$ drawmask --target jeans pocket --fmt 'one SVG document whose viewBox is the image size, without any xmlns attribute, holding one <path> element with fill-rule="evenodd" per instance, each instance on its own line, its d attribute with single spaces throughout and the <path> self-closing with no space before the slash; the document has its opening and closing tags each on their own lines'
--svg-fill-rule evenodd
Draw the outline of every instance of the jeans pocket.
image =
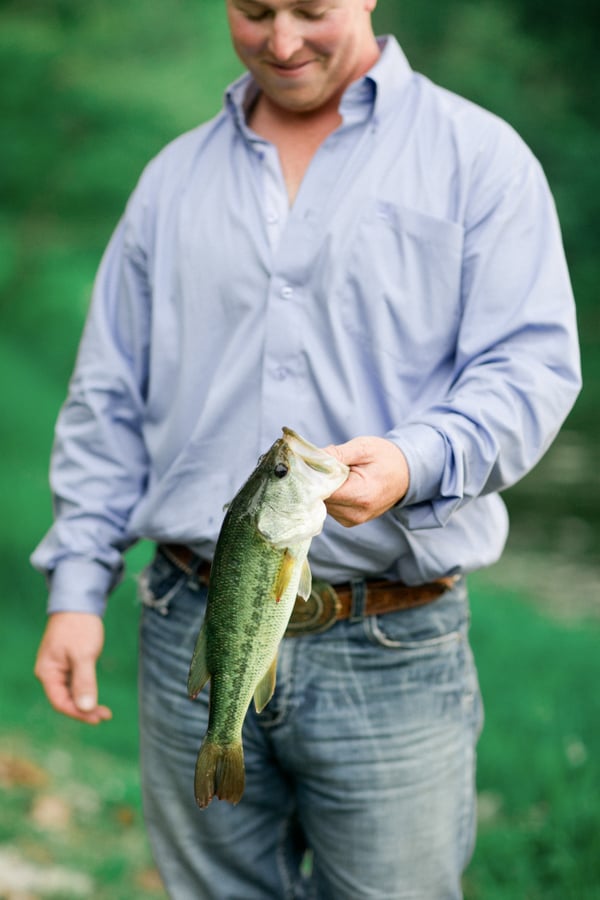
<svg viewBox="0 0 600 900">
<path fill-rule="evenodd" d="M 436 650 L 455 643 L 461 639 L 461 630 L 459 629 L 429 636 L 409 637 L 404 627 L 395 627 L 396 623 L 392 620 L 403 613 L 389 613 L 383 616 L 372 616 L 365 620 L 367 627 L 367 633 L 370 640 L 379 646 L 399 650 L 411 651 L 415 654 L 421 653 L 425 654 L 432 650 Z"/>
<path fill-rule="evenodd" d="M 453 588 L 431 603 L 419 607 L 366 617 L 365 622 L 368 637 L 371 642 L 381 647 L 425 653 L 451 645 L 461 638 L 468 624 L 470 616 L 466 586 L 462 578 Z"/>
<path fill-rule="evenodd" d="M 138 581 L 138 596 L 142 605 L 164 616 L 168 615 L 171 604 L 177 595 L 188 581 L 188 577 L 185 573 L 178 569 L 158 551 L 154 559 L 140 574 Z"/>
</svg>

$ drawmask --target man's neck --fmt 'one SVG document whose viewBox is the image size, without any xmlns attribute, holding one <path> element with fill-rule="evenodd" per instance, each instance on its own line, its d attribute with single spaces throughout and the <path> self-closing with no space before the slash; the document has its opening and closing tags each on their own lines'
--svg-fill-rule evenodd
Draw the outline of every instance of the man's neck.
<svg viewBox="0 0 600 900">
<path fill-rule="evenodd" d="M 313 111 L 299 112 L 283 108 L 275 104 L 265 95 L 260 93 L 248 117 L 248 123 L 253 130 L 261 136 L 276 143 L 278 138 L 282 138 L 286 135 L 294 136 L 294 140 L 299 140 L 304 143 L 312 144 L 317 136 L 321 136 L 321 140 L 341 124 L 342 118 L 339 112 L 339 98 L 335 97 L 326 104 Z"/>
<path fill-rule="evenodd" d="M 256 133 L 276 146 L 287 190 L 290 208 L 292 206 L 305 174 L 315 153 L 323 142 L 341 123 L 342 119 L 336 104 L 327 109 L 321 108 L 317 114 L 294 114 L 274 108 L 270 103 L 261 102 L 262 94 L 255 105 L 249 118 L 249 124 Z"/>
</svg>

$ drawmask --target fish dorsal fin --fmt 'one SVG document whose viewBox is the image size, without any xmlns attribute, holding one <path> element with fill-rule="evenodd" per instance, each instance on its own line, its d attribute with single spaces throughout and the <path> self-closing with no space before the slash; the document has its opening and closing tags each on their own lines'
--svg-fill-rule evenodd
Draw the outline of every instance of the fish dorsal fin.
<svg viewBox="0 0 600 900">
<path fill-rule="evenodd" d="M 195 698 L 200 692 L 209 679 L 210 675 L 207 664 L 206 653 L 206 645 L 207 647 L 205 623 L 203 625 L 197 639 L 190 666 L 187 685 L 188 693 L 191 698 Z"/>
<path fill-rule="evenodd" d="M 310 597 L 312 590 L 312 576 L 309 564 L 307 559 L 305 559 L 302 566 L 300 580 L 297 593 L 301 597 L 306 601 Z"/>
<path fill-rule="evenodd" d="M 273 695 L 276 683 L 277 655 L 276 654 L 269 668 L 256 687 L 254 694 L 254 701 L 256 710 L 259 714 L 265 708 Z"/>
</svg>

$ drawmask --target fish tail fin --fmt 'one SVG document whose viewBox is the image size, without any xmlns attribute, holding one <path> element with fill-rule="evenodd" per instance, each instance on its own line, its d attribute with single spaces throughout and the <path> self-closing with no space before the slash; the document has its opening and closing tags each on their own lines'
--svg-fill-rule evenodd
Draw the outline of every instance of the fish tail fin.
<svg viewBox="0 0 600 900">
<path fill-rule="evenodd" d="M 205 740 L 200 749 L 196 765 L 194 786 L 196 802 L 200 808 L 205 808 L 215 796 L 222 800 L 226 800 L 234 804 L 238 803 L 242 796 L 245 784 L 245 772 L 242 743 L 238 742 L 225 746 L 220 745 L 210 740 Z"/>
</svg>

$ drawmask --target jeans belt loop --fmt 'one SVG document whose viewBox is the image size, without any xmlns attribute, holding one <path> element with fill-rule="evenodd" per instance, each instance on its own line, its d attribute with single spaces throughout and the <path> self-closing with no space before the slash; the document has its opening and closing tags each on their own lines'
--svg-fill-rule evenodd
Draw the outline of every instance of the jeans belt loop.
<svg viewBox="0 0 600 900">
<path fill-rule="evenodd" d="M 364 617 L 367 588 L 366 582 L 364 578 L 355 578 L 351 580 L 352 594 L 350 622 L 355 623 L 361 621 Z"/>
</svg>

